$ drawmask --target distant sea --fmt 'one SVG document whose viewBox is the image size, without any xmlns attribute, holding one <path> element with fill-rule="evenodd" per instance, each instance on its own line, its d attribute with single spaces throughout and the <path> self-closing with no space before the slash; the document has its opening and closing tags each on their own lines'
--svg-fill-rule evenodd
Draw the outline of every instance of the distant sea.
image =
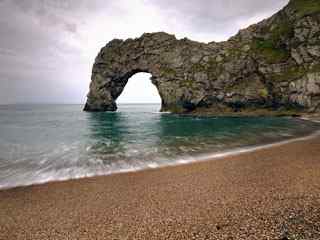
<svg viewBox="0 0 320 240">
<path fill-rule="evenodd" d="M 144 104 L 121 104 L 117 113 L 88 113 L 82 111 L 83 106 L 79 105 L 0 105 L 0 188 L 7 188 L 17 186 L 35 184 L 52 181 L 123 172 L 196 161 L 228 151 L 236 151 L 247 148 L 286 140 L 308 135 L 320 129 L 319 124 L 297 119 L 279 118 L 243 117 L 239 118 L 223 117 L 203 117 L 181 116 L 165 113 L 159 113 L 160 105 Z"/>
</svg>

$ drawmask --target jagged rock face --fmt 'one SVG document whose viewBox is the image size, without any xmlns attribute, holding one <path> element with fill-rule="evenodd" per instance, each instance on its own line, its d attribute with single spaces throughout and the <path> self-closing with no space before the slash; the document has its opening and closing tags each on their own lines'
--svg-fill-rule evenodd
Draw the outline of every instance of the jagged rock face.
<svg viewBox="0 0 320 240">
<path fill-rule="evenodd" d="M 163 32 L 145 34 L 136 39 L 120 40 L 114 40 L 110 42 L 102 49 L 97 57 L 93 68 L 91 85 L 85 110 L 90 111 L 113 111 L 117 109 L 115 101 L 122 92 L 130 77 L 139 72 L 146 72 L 152 75 L 152 82 L 157 88 L 162 101 L 162 111 L 181 112 L 210 112 L 216 114 L 225 114 L 253 112 L 264 110 L 268 112 L 320 112 L 320 5 L 319 0 L 292 0 L 285 8 L 270 18 L 239 32 L 236 36 L 225 42 L 198 43 L 187 39 L 177 40 L 174 36 Z"/>
</svg>

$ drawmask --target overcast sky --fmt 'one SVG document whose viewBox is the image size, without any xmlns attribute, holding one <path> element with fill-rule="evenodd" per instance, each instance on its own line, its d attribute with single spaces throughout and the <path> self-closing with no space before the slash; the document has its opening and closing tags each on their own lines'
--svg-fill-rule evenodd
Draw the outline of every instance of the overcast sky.
<svg viewBox="0 0 320 240">
<path fill-rule="evenodd" d="M 0 104 L 37 102 L 42 103 L 84 103 L 90 81 L 91 69 L 94 59 L 101 47 L 114 38 L 138 37 L 145 32 L 165 31 L 174 34 L 179 38 L 187 37 L 191 39 L 204 42 L 225 40 L 237 33 L 240 29 L 257 22 L 273 14 L 287 4 L 288 0 L 141 0 L 0 0 Z M 124 102 L 153 102 L 159 99 L 154 88 L 150 83 L 149 74 L 138 74 L 131 78 L 119 101 Z"/>
</svg>

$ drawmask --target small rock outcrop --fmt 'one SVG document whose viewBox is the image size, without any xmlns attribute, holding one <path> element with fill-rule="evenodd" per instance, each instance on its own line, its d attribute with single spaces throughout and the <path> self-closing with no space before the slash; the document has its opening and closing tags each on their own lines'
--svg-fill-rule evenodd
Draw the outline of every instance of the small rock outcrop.
<svg viewBox="0 0 320 240">
<path fill-rule="evenodd" d="M 131 76 L 139 72 L 146 72 L 152 75 L 151 81 L 157 88 L 162 101 L 162 111 L 169 111 L 177 113 L 183 113 L 187 112 L 221 114 L 225 115 L 238 113 L 243 114 L 259 113 L 266 114 L 278 113 L 283 114 L 298 114 L 302 112 L 320 112 L 320 0 L 291 0 L 285 8 L 268 19 L 241 31 L 235 36 L 224 42 L 211 42 L 207 44 L 184 39 L 178 40 L 174 36 L 163 32 L 143 34 L 140 38 L 123 40 L 114 39 L 102 48 L 95 61 L 92 73 L 92 80 L 85 109 L 87 111 L 113 111 L 117 109 L 116 100 L 122 92 Z"/>
</svg>

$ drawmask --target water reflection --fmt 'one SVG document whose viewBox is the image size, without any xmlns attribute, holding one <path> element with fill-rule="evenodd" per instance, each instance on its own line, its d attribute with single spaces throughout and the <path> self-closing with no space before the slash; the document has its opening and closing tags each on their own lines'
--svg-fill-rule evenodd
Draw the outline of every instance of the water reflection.
<svg viewBox="0 0 320 240">
<path fill-rule="evenodd" d="M 88 117 L 89 141 L 91 145 L 88 153 L 92 156 L 102 159 L 105 163 L 110 163 L 111 160 L 114 165 L 117 160 L 119 162 L 128 161 L 132 164 L 138 164 L 138 162 L 145 161 L 148 156 L 153 153 L 158 153 L 155 147 L 159 141 L 160 136 L 158 127 L 160 119 L 160 114 L 156 113 L 135 113 L 135 114 L 128 112 L 117 112 L 113 113 L 90 113 Z"/>
<path fill-rule="evenodd" d="M 93 143 L 90 150 L 91 154 L 107 163 L 118 161 L 126 161 L 135 166 L 142 165 L 147 162 L 151 164 L 172 161 L 177 158 L 190 157 L 200 154 L 209 153 L 226 150 L 243 146 L 251 146 L 263 143 L 269 143 L 277 140 L 286 139 L 301 134 L 313 131 L 313 127 L 310 123 L 299 120 L 290 120 L 283 118 L 223 118 L 180 116 L 172 114 L 162 114 L 150 112 L 118 112 L 114 113 L 92 113 L 89 118 L 90 138 Z"/>
</svg>

